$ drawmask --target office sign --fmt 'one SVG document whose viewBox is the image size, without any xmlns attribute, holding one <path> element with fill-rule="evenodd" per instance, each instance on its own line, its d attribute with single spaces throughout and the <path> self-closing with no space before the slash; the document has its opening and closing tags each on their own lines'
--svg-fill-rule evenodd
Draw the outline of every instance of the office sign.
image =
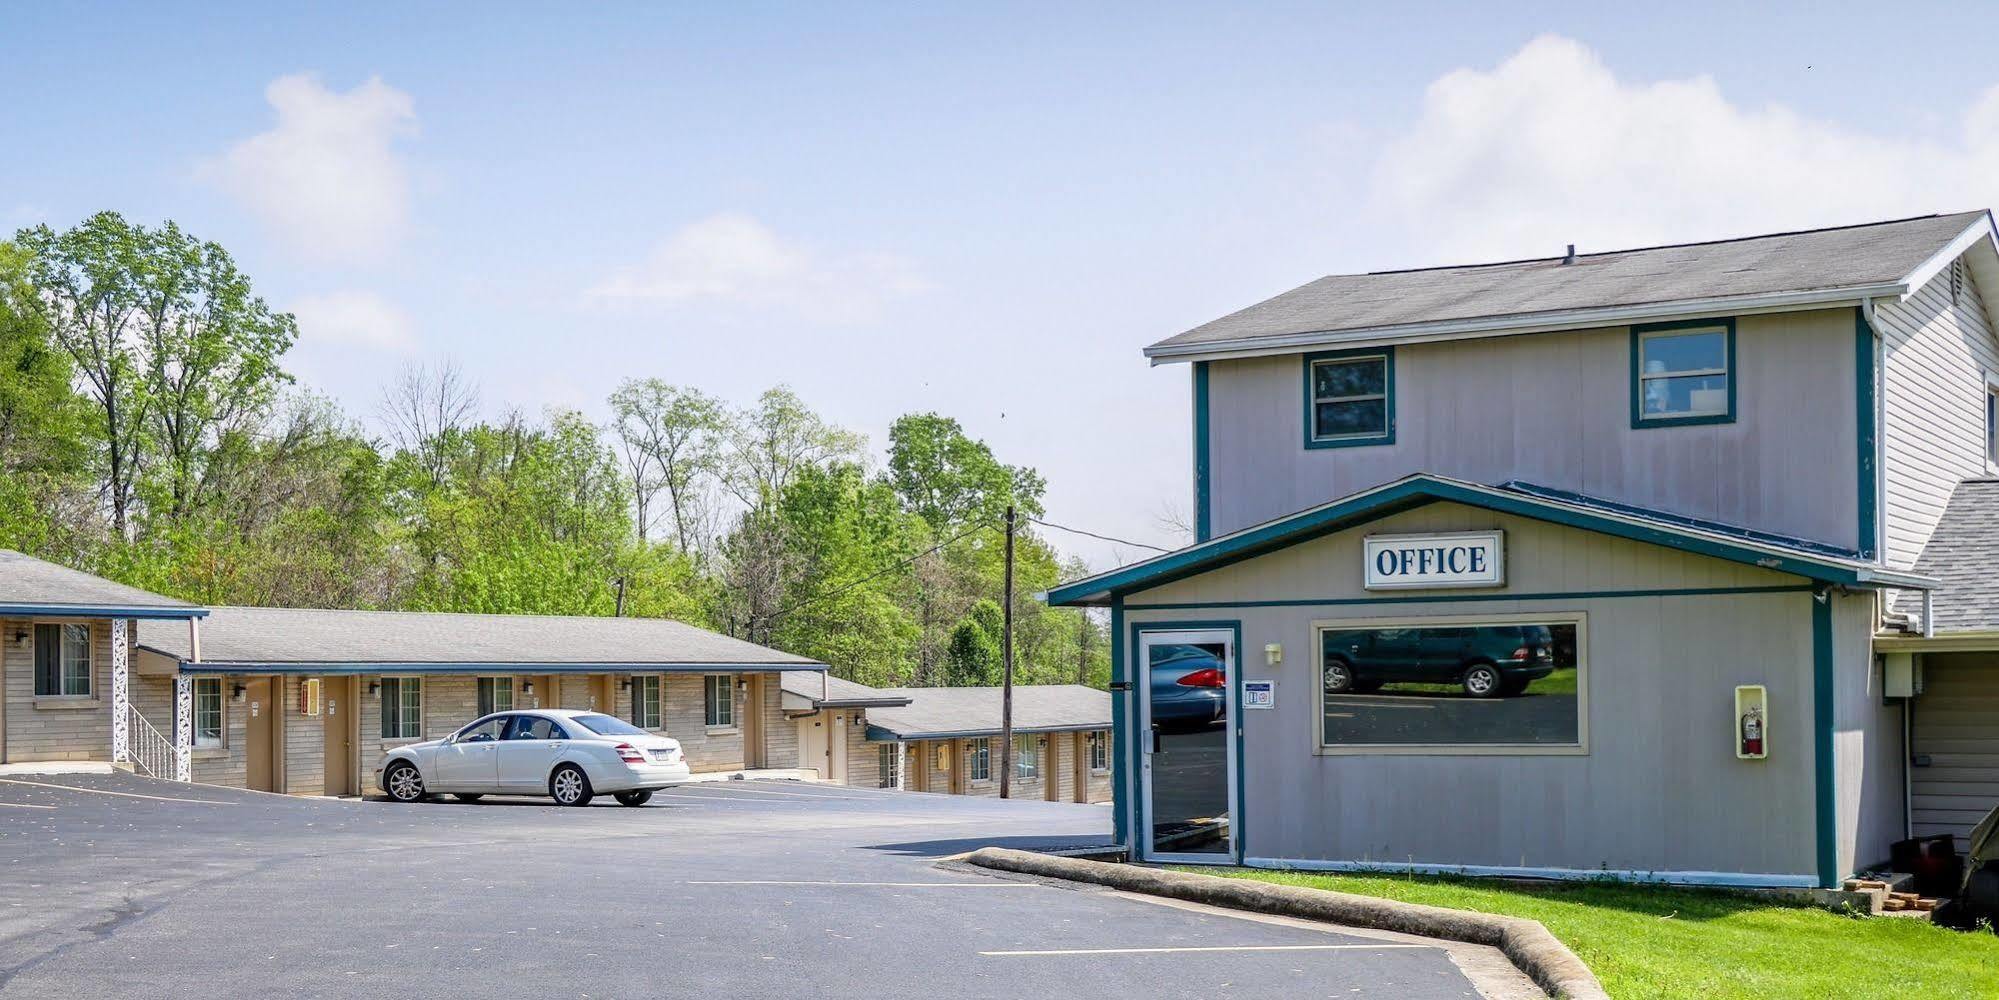
<svg viewBox="0 0 1999 1000">
<path fill-rule="evenodd" d="M 1244 680 L 1242 691 L 1242 707 L 1246 709 L 1266 710 L 1275 708 L 1275 680 Z"/>
<path fill-rule="evenodd" d="M 1365 567 L 1364 586 L 1368 590 L 1496 587 L 1504 585 L 1504 546 L 1502 530 L 1467 532 L 1369 536 L 1364 541 Z"/>
</svg>

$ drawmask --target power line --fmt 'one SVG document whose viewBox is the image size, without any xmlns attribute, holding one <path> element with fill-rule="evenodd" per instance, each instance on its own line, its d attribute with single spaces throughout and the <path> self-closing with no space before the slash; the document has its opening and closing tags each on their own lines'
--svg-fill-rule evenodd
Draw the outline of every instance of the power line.
<svg viewBox="0 0 1999 1000">
<path fill-rule="evenodd" d="M 1164 553 L 1172 550 L 1158 546 L 1121 539 L 1071 527 L 1061 525 L 1031 517 L 1024 518 L 1035 524 L 1116 544 L 1131 546 Z"/>
</svg>

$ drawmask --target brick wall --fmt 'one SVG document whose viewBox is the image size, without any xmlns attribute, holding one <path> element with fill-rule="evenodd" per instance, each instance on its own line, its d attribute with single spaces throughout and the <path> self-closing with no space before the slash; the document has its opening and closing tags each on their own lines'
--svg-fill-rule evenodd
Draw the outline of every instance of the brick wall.
<svg viewBox="0 0 1999 1000">
<path fill-rule="evenodd" d="M 37 698 L 34 692 L 35 620 L 26 619 L 0 619 L 0 662 L 4 667 L 6 761 L 85 760 L 110 761 L 111 738 L 110 619 L 66 620 L 65 624 L 87 624 L 91 631 L 91 697 L 79 699 Z M 17 633 L 27 633 L 25 642 L 14 641 Z"/>
</svg>

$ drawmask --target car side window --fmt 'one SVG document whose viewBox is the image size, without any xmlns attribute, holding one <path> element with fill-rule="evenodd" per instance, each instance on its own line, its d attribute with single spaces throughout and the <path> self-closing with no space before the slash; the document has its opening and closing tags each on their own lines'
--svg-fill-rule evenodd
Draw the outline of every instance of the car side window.
<svg viewBox="0 0 1999 1000">
<path fill-rule="evenodd" d="M 456 741 L 462 743 L 494 742 L 500 739 L 507 720 L 503 717 L 483 721 L 468 727 L 457 734 Z"/>
<path fill-rule="evenodd" d="M 570 738 L 560 725 L 547 718 L 532 716 L 517 716 L 506 737 L 509 740 L 561 740 Z"/>
</svg>

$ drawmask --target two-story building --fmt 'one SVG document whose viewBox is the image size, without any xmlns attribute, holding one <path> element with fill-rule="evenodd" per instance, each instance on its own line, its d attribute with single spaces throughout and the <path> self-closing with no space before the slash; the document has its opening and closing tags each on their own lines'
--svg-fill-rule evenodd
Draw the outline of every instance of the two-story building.
<svg viewBox="0 0 1999 1000">
<path fill-rule="evenodd" d="M 1909 833 L 1956 832 L 1999 801 L 1999 595 L 1983 563 L 1999 549 L 1999 487 L 1981 482 L 1999 461 L 1999 349 L 1990 312 L 1999 272 L 1991 215 L 1977 212 L 1750 238 L 1493 264 L 1327 277 L 1148 347 L 1149 358 L 1192 370 L 1195 545 L 1051 590 L 1050 604 L 1107 606 L 1113 620 L 1118 838 L 1139 857 L 1323 869 L 1394 869 L 1824 887 L 1883 859 Z M 1197 653 L 1226 663 L 1226 718 L 1193 725 L 1178 718 L 1176 678 Z"/>
</svg>

